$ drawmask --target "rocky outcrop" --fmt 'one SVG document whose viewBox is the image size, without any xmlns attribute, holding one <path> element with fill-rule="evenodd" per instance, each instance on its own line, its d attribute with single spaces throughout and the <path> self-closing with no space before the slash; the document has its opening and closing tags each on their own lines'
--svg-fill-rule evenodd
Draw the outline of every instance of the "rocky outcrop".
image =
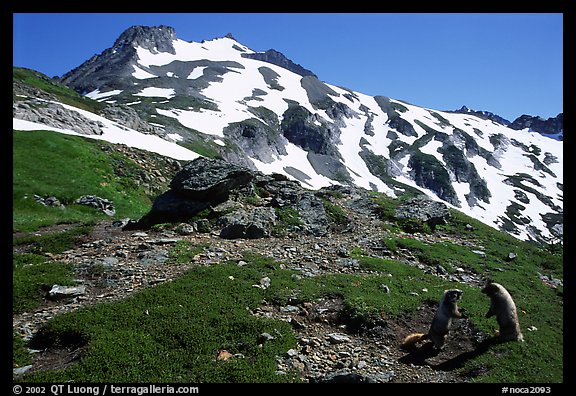
<svg viewBox="0 0 576 396">
<path fill-rule="evenodd" d="M 127 230 L 148 229 L 156 224 L 180 222 L 196 224 L 195 217 L 205 210 L 211 211 L 215 222 L 203 225 L 209 228 L 218 228 L 221 237 L 227 239 L 247 238 L 248 239 L 269 237 L 280 220 L 277 215 L 277 210 L 283 213 L 292 213 L 296 216 L 295 223 L 290 225 L 292 231 L 298 231 L 317 236 L 325 236 L 329 231 L 330 222 L 326 213 L 322 199 L 313 192 L 304 188 L 297 182 L 278 174 L 268 175 L 235 165 L 220 159 L 209 159 L 201 157 L 188 163 L 175 175 L 170 184 L 170 189 L 156 198 L 149 213 L 137 221 L 130 221 L 123 228 Z"/>
<path fill-rule="evenodd" d="M 398 207 L 395 213 L 396 218 L 402 220 L 415 220 L 423 222 L 429 225 L 432 230 L 439 224 L 445 224 L 451 215 L 447 206 L 447 205 L 442 202 L 434 201 L 425 196 L 419 196 Z"/>
<path fill-rule="evenodd" d="M 444 166 L 435 156 L 418 151 L 412 154 L 408 163 L 410 170 L 410 175 L 417 185 L 428 189 L 434 192 L 439 198 L 456 206 L 459 207 L 460 203 L 451 182 L 449 174 Z"/>
<path fill-rule="evenodd" d="M 91 120 L 77 112 L 66 109 L 61 105 L 56 103 L 43 100 L 31 99 L 32 100 L 18 101 L 13 102 L 13 117 L 19 119 L 32 122 L 39 123 L 52 127 L 67 130 L 71 130 L 78 133 L 86 135 L 103 135 L 102 127 L 105 125 L 98 121 Z"/>
<path fill-rule="evenodd" d="M 560 140 L 563 140 L 563 113 L 559 113 L 556 117 L 551 117 L 547 119 L 540 117 L 527 115 L 525 114 L 519 117 L 510 124 L 509 127 L 516 130 L 528 129 L 545 135 L 561 135 Z"/>
<path fill-rule="evenodd" d="M 219 219 L 219 224 L 223 226 L 220 232 L 220 237 L 226 239 L 236 239 L 240 238 L 251 239 L 267 237 L 271 237 L 273 228 L 277 221 L 274 208 L 270 207 L 257 207 L 250 210 L 246 210 L 242 209 L 224 216 Z"/>
<path fill-rule="evenodd" d="M 250 170 L 234 165 L 222 160 L 201 157 L 188 163 L 175 175 L 170 184 L 171 190 L 187 198 L 198 200 L 220 201 L 228 197 L 231 190 L 247 185 L 251 181 L 254 176 Z"/>
<path fill-rule="evenodd" d="M 330 127 L 322 118 L 318 117 L 302 106 L 290 106 L 284 113 L 282 118 L 281 129 L 284 136 L 292 143 L 307 151 L 310 151 L 316 154 L 321 154 L 333 156 L 340 156 L 336 146 L 340 142 L 339 137 L 340 131 Z"/>
<path fill-rule="evenodd" d="M 113 202 L 106 199 L 102 198 L 92 195 L 84 195 L 73 202 L 80 205 L 84 205 L 93 207 L 109 216 L 114 216 L 116 212 Z"/>
<path fill-rule="evenodd" d="M 133 26 L 124 31 L 115 42 L 113 48 L 114 51 L 121 51 L 125 45 L 129 45 L 134 47 L 138 46 L 147 49 L 153 53 L 164 52 L 172 54 L 176 53 L 172 43 L 176 38 L 175 29 L 169 26 L 161 25 L 156 27 L 142 26 Z"/>
<path fill-rule="evenodd" d="M 151 125 L 143 120 L 135 110 L 125 105 L 107 105 L 102 111 L 101 115 L 126 127 L 143 133 L 151 133 L 162 136 L 163 128 L 158 127 Z"/>
<path fill-rule="evenodd" d="M 251 118 L 243 121 L 230 124 L 223 129 L 223 135 L 236 143 L 245 155 L 249 157 L 265 163 L 271 163 L 276 158 L 281 155 L 287 155 L 286 146 L 288 142 L 279 131 L 278 125 L 270 126 L 255 118 Z"/>
</svg>

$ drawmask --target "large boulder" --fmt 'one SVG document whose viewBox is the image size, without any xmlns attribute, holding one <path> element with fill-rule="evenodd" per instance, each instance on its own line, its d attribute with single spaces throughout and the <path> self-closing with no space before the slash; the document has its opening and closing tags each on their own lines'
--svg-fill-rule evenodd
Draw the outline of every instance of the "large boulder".
<svg viewBox="0 0 576 396">
<path fill-rule="evenodd" d="M 242 187 L 251 182 L 254 176 L 253 172 L 247 168 L 241 167 L 220 159 L 212 159 L 201 157 L 188 163 L 175 175 L 170 184 L 171 190 L 183 197 L 198 201 L 219 201 L 226 198 L 231 190 Z"/>
<path fill-rule="evenodd" d="M 157 197 L 150 212 L 137 222 L 128 224 L 124 229 L 145 229 L 159 223 L 176 222 L 186 222 L 205 209 L 219 204 L 227 200 L 231 191 L 246 186 L 252 181 L 254 174 L 249 169 L 241 167 L 220 159 L 211 159 L 200 157 L 188 163 L 175 175 L 170 184 L 171 189 Z"/>
<path fill-rule="evenodd" d="M 419 196 L 396 208 L 395 217 L 400 220 L 416 220 L 428 224 L 432 230 L 439 224 L 445 224 L 451 215 L 448 207 L 445 203 L 433 200 L 425 196 Z"/>
</svg>

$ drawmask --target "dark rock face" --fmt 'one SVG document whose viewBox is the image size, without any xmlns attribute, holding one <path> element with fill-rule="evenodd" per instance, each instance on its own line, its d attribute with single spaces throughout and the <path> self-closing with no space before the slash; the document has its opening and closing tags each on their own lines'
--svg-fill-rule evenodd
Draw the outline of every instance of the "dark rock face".
<svg viewBox="0 0 576 396">
<path fill-rule="evenodd" d="M 271 89 L 275 89 L 281 91 L 285 89 L 285 88 L 280 85 L 279 84 L 277 80 L 280 76 L 273 70 L 267 67 L 261 67 L 258 69 L 265 81 Z"/>
<path fill-rule="evenodd" d="M 489 198 L 491 197 L 491 193 L 488 188 L 485 180 L 482 179 L 473 163 L 467 160 L 466 156 L 460 149 L 453 145 L 448 145 L 442 150 L 443 158 L 446 164 L 446 168 L 452 172 L 457 182 L 470 182 L 470 194 L 468 194 L 467 198 L 470 203 L 476 202 L 474 200 L 479 199 L 489 204 Z"/>
<path fill-rule="evenodd" d="M 527 115 L 523 115 L 519 117 L 510 124 L 509 127 L 516 130 L 521 130 L 529 127 L 533 131 L 547 135 L 563 134 L 563 113 L 559 113 L 556 117 L 551 117 L 546 120 L 541 117 Z M 562 138 L 559 140 L 563 140 L 563 136 Z"/>
<path fill-rule="evenodd" d="M 399 116 L 397 116 L 390 119 L 388 123 L 389 127 L 395 129 L 399 132 L 406 136 L 418 137 L 418 134 L 414 129 L 411 123 L 405 120 Z"/>
<path fill-rule="evenodd" d="M 388 123 L 389 127 L 395 129 L 400 133 L 406 136 L 411 136 L 415 137 L 418 136 L 411 123 L 405 120 L 401 117 L 400 113 L 405 112 L 407 109 L 402 105 L 398 103 L 390 101 L 390 98 L 383 96 L 375 96 L 374 98 L 377 103 L 382 110 L 387 114 L 388 118 L 387 125 Z"/>
<path fill-rule="evenodd" d="M 273 49 L 270 49 L 262 53 L 243 53 L 241 57 L 258 60 L 273 64 L 284 68 L 302 76 L 312 76 L 317 77 L 314 73 L 298 64 L 295 63 L 289 59 L 281 53 Z"/>
<path fill-rule="evenodd" d="M 434 156 L 417 151 L 410 158 L 408 164 L 411 176 L 418 186 L 424 187 L 434 192 L 439 198 L 456 206 L 460 205 L 457 195 L 451 183 L 449 174 L 441 162 L 437 160 Z"/>
<path fill-rule="evenodd" d="M 309 111 L 305 108 L 301 106 L 290 106 L 283 115 L 281 126 L 282 133 L 288 140 L 303 149 L 317 154 L 338 155 L 338 151 L 335 145 L 339 140 L 339 136 L 335 136 L 334 131 L 330 130 L 328 125 L 318 125 L 315 121 L 321 122 Z"/>
<path fill-rule="evenodd" d="M 277 125 L 270 127 L 254 117 L 240 122 L 230 124 L 224 128 L 223 133 L 226 137 L 237 143 L 240 149 L 248 156 L 265 163 L 271 163 L 278 156 L 287 154 L 286 147 L 287 141 L 281 134 Z"/>
<path fill-rule="evenodd" d="M 300 82 L 302 87 L 306 90 L 307 95 L 310 102 L 315 106 L 322 108 L 321 104 L 325 101 L 329 94 L 330 95 L 338 97 L 340 95 L 333 90 L 327 85 L 322 82 L 315 77 L 309 76 L 302 78 Z"/>
<path fill-rule="evenodd" d="M 156 198 L 150 212 L 139 221 L 136 228 L 148 228 L 155 224 L 169 222 L 186 221 L 202 211 L 208 208 L 214 203 L 219 203 L 218 201 L 200 200 L 190 199 L 170 189 Z"/>
<path fill-rule="evenodd" d="M 427 223 L 432 229 L 437 225 L 446 223 L 447 219 L 451 216 L 447 205 L 442 202 L 434 201 L 425 196 L 419 196 L 398 207 L 395 213 L 396 218 L 400 219 L 417 220 Z"/>
</svg>

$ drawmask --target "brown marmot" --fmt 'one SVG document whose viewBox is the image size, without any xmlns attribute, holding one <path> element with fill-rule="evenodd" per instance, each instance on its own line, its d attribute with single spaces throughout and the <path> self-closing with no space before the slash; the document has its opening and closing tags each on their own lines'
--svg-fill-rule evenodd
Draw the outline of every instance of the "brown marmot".
<svg viewBox="0 0 576 396">
<path fill-rule="evenodd" d="M 516 306 L 511 295 L 503 286 L 497 283 L 490 282 L 480 291 L 487 295 L 491 300 L 490 308 L 486 314 L 486 318 L 488 318 L 495 315 L 499 326 L 498 339 L 501 341 L 523 341 L 523 335 L 520 328 Z"/>
<path fill-rule="evenodd" d="M 449 289 L 444 291 L 437 310 L 433 319 L 428 333 L 412 333 L 406 337 L 401 345 L 403 348 L 407 349 L 413 346 L 418 342 L 429 339 L 433 342 L 436 349 L 441 350 L 444 346 L 453 318 L 460 318 L 462 315 L 457 304 L 462 297 L 463 291 L 458 289 Z"/>
</svg>

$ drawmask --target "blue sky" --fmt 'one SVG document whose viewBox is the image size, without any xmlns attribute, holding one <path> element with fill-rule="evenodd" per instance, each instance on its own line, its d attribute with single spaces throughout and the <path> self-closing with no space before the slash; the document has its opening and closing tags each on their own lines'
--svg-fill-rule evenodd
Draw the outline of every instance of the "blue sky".
<svg viewBox="0 0 576 396">
<path fill-rule="evenodd" d="M 207 40 L 230 33 L 241 43 L 256 51 L 276 49 L 295 62 L 312 71 L 323 81 L 370 95 L 382 95 L 437 110 L 453 110 L 465 105 L 472 109 L 491 111 L 511 121 L 523 114 L 553 117 L 563 111 L 563 13 L 269 13 L 15 13 L 13 17 L 13 65 L 37 70 L 49 76 L 61 76 L 95 55 L 110 47 L 123 31 L 133 25 L 166 25 L 174 27 L 178 38 L 188 41 Z"/>
</svg>

